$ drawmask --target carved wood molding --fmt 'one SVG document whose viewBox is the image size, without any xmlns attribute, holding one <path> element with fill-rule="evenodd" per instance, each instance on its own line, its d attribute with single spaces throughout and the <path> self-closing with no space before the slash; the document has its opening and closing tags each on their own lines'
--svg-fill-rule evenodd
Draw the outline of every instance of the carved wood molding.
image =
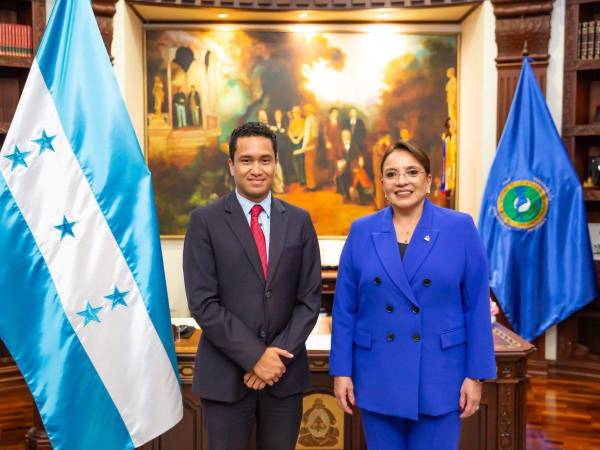
<svg viewBox="0 0 600 450">
<path fill-rule="evenodd" d="M 511 450 L 515 449 L 514 419 L 515 419 L 514 414 L 515 407 L 514 402 L 514 392 L 515 388 L 514 385 L 506 384 L 500 384 L 498 387 L 499 406 L 498 411 L 498 428 L 497 441 L 498 449 L 503 450 Z"/>
<path fill-rule="evenodd" d="M 523 2 L 518 0 L 493 0 L 494 12 L 496 19 L 496 41 L 498 48 L 498 57 L 496 61 L 499 66 L 505 64 L 519 64 L 523 56 L 523 50 L 526 42 L 529 55 L 534 61 L 548 62 L 548 45 L 550 36 L 551 20 L 551 15 L 553 7 L 553 0 L 547 0 Z"/>
<path fill-rule="evenodd" d="M 46 6 L 45 1 L 41 0 L 32 1 L 32 25 L 33 49 L 35 55 L 35 51 L 36 52 L 46 26 Z"/>
<path fill-rule="evenodd" d="M 116 6 L 117 0 L 93 0 L 92 7 L 105 45 L 110 56 L 111 54 L 111 47 L 113 35 L 113 18 L 116 12 Z"/>
<path fill-rule="evenodd" d="M 498 55 L 496 59 L 496 66 L 498 70 L 497 136 L 499 141 L 516 87 L 525 49 L 532 61 L 532 67 L 543 92 L 545 92 L 547 67 L 549 58 L 548 50 L 551 28 L 551 15 L 553 8 L 553 0 L 534 0 L 525 2 L 520 0 L 492 0 L 496 22 L 495 36 L 498 49 Z"/>
</svg>

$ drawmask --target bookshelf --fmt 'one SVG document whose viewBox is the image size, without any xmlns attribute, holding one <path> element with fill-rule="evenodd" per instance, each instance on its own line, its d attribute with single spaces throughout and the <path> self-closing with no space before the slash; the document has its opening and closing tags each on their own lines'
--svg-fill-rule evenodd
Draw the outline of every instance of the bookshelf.
<svg viewBox="0 0 600 450">
<path fill-rule="evenodd" d="M 1 0 L 0 5 L 0 145 L 2 145 L 14 114 L 36 50 L 42 35 L 45 24 L 45 0 Z"/>
<path fill-rule="evenodd" d="M 600 185 L 593 185 L 589 179 L 591 158 L 600 156 L 600 0 L 567 0 L 565 23 L 565 54 L 563 112 L 563 139 L 575 169 L 584 187 L 583 192 L 589 223 L 600 223 Z M 554 369 L 555 373 L 571 373 L 575 372 L 588 377 L 600 378 L 600 336 L 597 332 L 600 327 L 600 299 L 596 300 L 561 323 L 558 328 L 558 340 L 557 359 Z M 600 287 L 600 261 L 596 261 L 596 275 Z M 586 37 L 584 28 L 589 32 Z M 588 31 L 593 27 L 593 34 Z"/>
</svg>

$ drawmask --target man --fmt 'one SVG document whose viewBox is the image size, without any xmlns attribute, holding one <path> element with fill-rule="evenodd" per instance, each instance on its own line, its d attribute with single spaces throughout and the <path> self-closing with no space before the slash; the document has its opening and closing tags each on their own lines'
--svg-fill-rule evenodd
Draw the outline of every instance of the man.
<svg viewBox="0 0 600 450">
<path fill-rule="evenodd" d="M 373 179 L 372 164 L 372 156 L 369 151 L 370 150 L 367 146 L 367 129 L 363 120 L 358 115 L 356 108 L 351 108 L 349 111 L 347 126 L 351 133 L 351 137 L 352 145 L 356 147 L 365 159 L 365 168 L 370 178 Z"/>
<path fill-rule="evenodd" d="M 277 141 L 278 151 L 278 160 L 282 168 L 284 181 L 287 186 L 288 185 L 295 180 L 295 175 L 292 163 L 291 142 L 287 133 L 287 125 L 284 121 L 284 116 L 281 109 L 276 109 L 274 112 L 274 125 L 270 126 L 271 130 L 275 133 Z"/>
<path fill-rule="evenodd" d="M 292 163 L 296 176 L 297 180 L 301 186 L 306 186 L 306 180 L 304 168 L 304 155 L 302 152 L 304 138 L 305 122 L 302 116 L 300 107 L 296 105 L 293 108 L 291 112 L 291 120 L 288 129 L 288 135 L 290 139 L 292 152 Z"/>
<path fill-rule="evenodd" d="M 277 159 L 277 144 L 275 135 L 265 124 L 247 123 L 234 130 L 230 138 L 229 168 L 236 185 L 235 191 L 212 203 L 193 211 L 184 244 L 184 277 L 190 311 L 203 331 L 197 354 L 193 390 L 202 399 L 209 450 L 245 450 L 249 444 L 253 423 L 256 422 L 257 447 L 261 450 L 291 450 L 295 448 L 302 412 L 302 393 L 310 380 L 305 342 L 316 321 L 321 303 L 321 269 L 317 237 L 308 212 L 272 197 L 271 192 Z"/>
<path fill-rule="evenodd" d="M 183 128 L 187 126 L 186 107 L 186 96 L 179 86 L 174 86 L 174 92 L 173 101 L 175 108 L 175 112 L 176 128 Z"/>
<path fill-rule="evenodd" d="M 364 205 L 372 203 L 373 197 L 373 184 L 368 174 L 365 169 L 365 157 L 359 154 L 355 165 L 352 169 L 352 185 L 349 190 L 351 200 L 355 203 L 358 203 Z"/>
<path fill-rule="evenodd" d="M 343 129 L 341 133 L 343 148 L 343 156 L 336 161 L 336 191 L 343 196 L 344 202 L 350 202 L 350 188 L 352 185 L 352 171 L 354 162 L 358 158 L 360 151 L 356 145 L 352 141 L 351 131 L 348 129 Z"/>
<path fill-rule="evenodd" d="M 199 127 L 201 123 L 201 105 L 200 96 L 194 85 L 191 85 L 190 90 L 188 97 L 188 102 L 190 109 L 192 121 L 193 126 Z"/>
<path fill-rule="evenodd" d="M 351 139 L 353 144 L 362 152 L 365 146 L 366 142 L 367 132 L 366 127 L 364 122 L 360 117 L 359 119 L 357 111 L 355 108 L 351 108 L 349 112 L 349 117 L 345 128 L 349 129 L 351 133 Z"/>
<path fill-rule="evenodd" d="M 303 137 L 303 143 L 301 149 L 294 151 L 293 155 L 304 154 L 304 170 L 306 185 L 305 191 L 311 192 L 317 189 L 317 153 L 319 134 L 319 123 L 316 114 L 316 110 L 314 106 L 310 104 L 304 105 L 305 121 L 305 125 Z"/>
<path fill-rule="evenodd" d="M 329 173 L 331 181 L 333 182 L 335 175 L 335 169 L 337 160 L 344 157 L 344 151 L 341 133 L 341 125 L 339 121 L 339 110 L 334 107 L 329 110 L 328 119 L 323 127 L 324 140 L 327 160 L 330 166 Z"/>
</svg>

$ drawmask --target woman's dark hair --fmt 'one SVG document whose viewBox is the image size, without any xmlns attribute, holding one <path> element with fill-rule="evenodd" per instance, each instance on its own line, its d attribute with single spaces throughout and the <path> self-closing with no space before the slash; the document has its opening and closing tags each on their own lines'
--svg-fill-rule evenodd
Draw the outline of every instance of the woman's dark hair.
<svg viewBox="0 0 600 450">
<path fill-rule="evenodd" d="M 271 142 L 275 157 L 277 158 L 277 141 L 275 133 L 266 125 L 258 122 L 248 122 L 234 129 L 230 137 L 229 144 L 229 152 L 230 158 L 233 162 L 237 146 L 237 142 L 239 138 L 250 137 L 263 137 L 269 139 Z"/>
<path fill-rule="evenodd" d="M 430 175 L 430 160 L 427 154 L 422 150 L 418 148 L 412 144 L 406 141 L 400 140 L 385 152 L 382 158 L 380 169 L 382 173 L 383 171 L 384 164 L 389 155 L 397 151 L 405 151 L 409 153 L 422 165 L 425 170 L 426 174 Z"/>
</svg>

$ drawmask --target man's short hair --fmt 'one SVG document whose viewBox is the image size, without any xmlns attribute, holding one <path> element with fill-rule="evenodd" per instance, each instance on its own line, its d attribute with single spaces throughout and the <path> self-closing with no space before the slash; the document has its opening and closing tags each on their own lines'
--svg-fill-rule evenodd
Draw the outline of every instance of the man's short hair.
<svg viewBox="0 0 600 450">
<path fill-rule="evenodd" d="M 248 122 L 236 128 L 231 134 L 229 142 L 229 152 L 230 158 L 233 162 L 237 146 L 237 142 L 239 138 L 250 137 L 263 137 L 269 139 L 271 142 L 275 157 L 277 158 L 277 141 L 275 133 L 266 125 L 258 122 Z"/>
</svg>

